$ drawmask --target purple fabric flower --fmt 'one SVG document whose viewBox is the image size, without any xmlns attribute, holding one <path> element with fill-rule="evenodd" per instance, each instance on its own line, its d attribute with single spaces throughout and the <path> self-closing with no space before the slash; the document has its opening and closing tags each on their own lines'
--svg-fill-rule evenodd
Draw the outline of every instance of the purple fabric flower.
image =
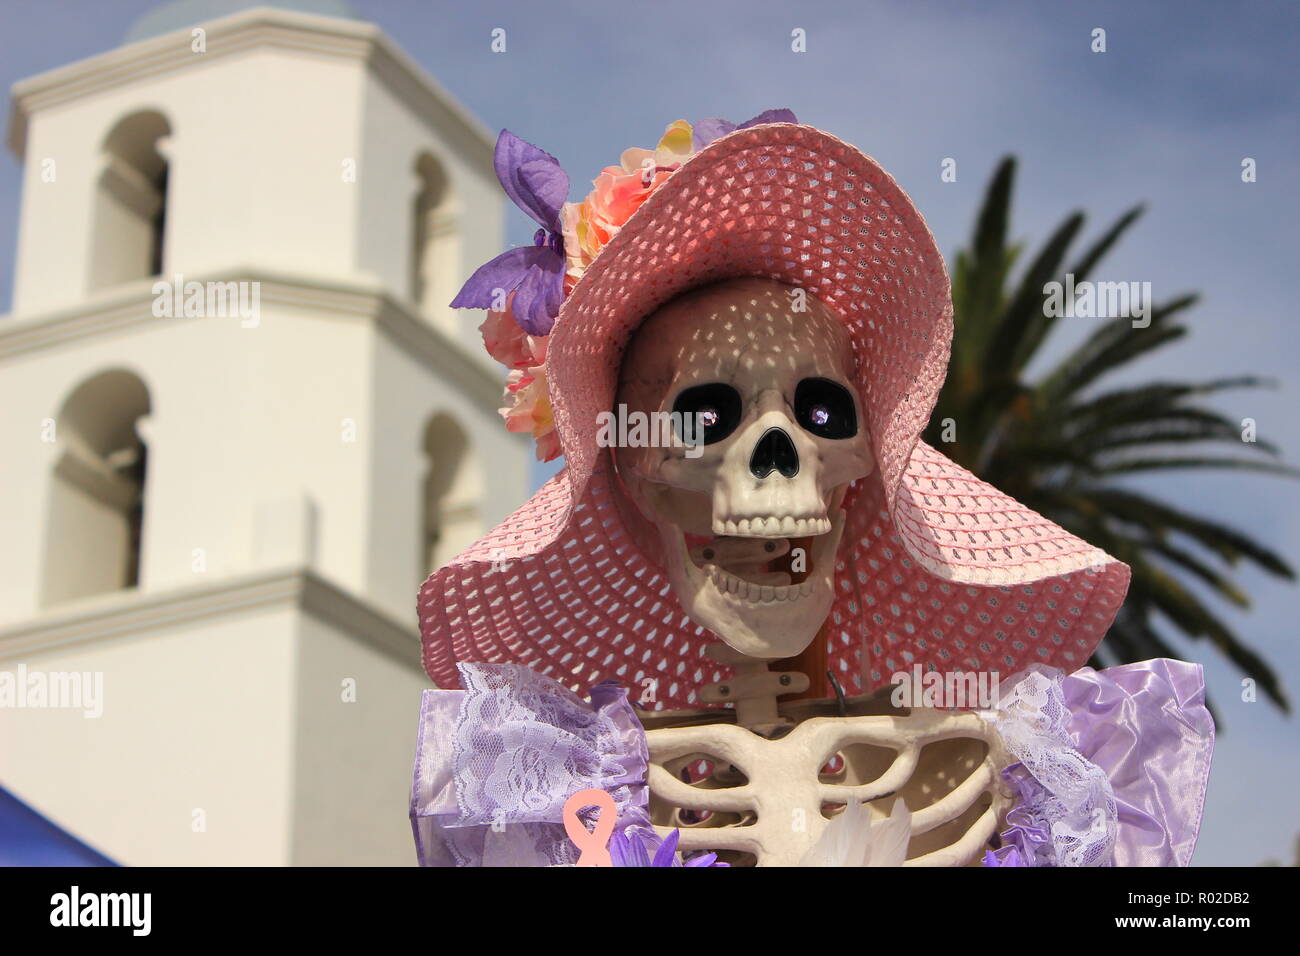
<svg viewBox="0 0 1300 956">
<path fill-rule="evenodd" d="M 452 308 L 492 309 L 501 305 L 496 290 L 514 294 L 510 310 L 523 330 L 532 336 L 545 336 L 550 332 L 564 298 L 565 259 L 562 233 L 561 210 L 569 192 L 569 179 L 553 156 L 519 138 L 506 129 L 498 137 L 494 155 L 494 167 L 502 187 L 512 201 L 542 227 L 535 233 L 533 246 L 508 250 L 477 269 L 450 304 Z"/>
<path fill-rule="evenodd" d="M 680 863 L 677 859 L 677 848 L 681 832 L 676 829 L 666 838 L 661 841 L 653 830 L 648 828 L 628 828 L 612 834 L 608 846 L 612 862 L 617 867 L 671 867 L 675 866 L 696 867 L 728 866 L 724 863 L 716 863 L 716 853 L 706 853 Z M 649 852 L 652 847 L 655 851 L 652 859 Z"/>
<path fill-rule="evenodd" d="M 1018 849 L 1014 846 L 1004 846 L 996 850 L 988 850 L 985 854 L 983 860 L 983 867 L 1025 867 L 1029 865 L 1023 859 Z"/>
<path fill-rule="evenodd" d="M 743 129 L 766 123 L 797 123 L 798 121 L 790 109 L 773 109 L 764 112 L 741 124 L 735 124 L 719 118 L 709 118 L 700 120 L 693 126 L 693 145 L 697 152 L 713 141 L 738 129 Z"/>
</svg>

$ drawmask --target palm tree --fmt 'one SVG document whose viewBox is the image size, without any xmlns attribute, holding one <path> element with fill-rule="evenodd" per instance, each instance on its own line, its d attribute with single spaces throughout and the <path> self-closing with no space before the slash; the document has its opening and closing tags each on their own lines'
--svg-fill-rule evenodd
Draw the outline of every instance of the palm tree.
<svg viewBox="0 0 1300 956">
<path fill-rule="evenodd" d="M 1249 598 L 1225 572 L 1244 561 L 1275 575 L 1294 580 L 1294 571 L 1284 560 L 1245 533 L 1181 509 L 1135 487 L 1125 478 L 1152 472 L 1198 468 L 1241 469 L 1300 475 L 1277 461 L 1277 448 L 1264 441 L 1244 442 L 1241 424 L 1199 403 L 1203 397 L 1226 390 L 1258 387 L 1268 383 L 1248 375 L 1200 382 L 1159 381 L 1133 386 L 1105 386 L 1105 377 L 1184 336 L 1189 329 L 1178 320 L 1198 299 L 1193 293 L 1151 306 L 1149 326 L 1137 329 L 1129 316 L 1102 320 L 1088 338 L 1044 373 L 1029 375 L 1027 367 L 1048 339 L 1056 321 L 1046 306 L 1045 284 L 1071 274 L 1082 283 L 1143 211 L 1141 205 L 1126 212 L 1066 269 L 1064 263 L 1085 219 L 1080 211 L 1067 217 L 1013 283 L 1011 276 L 1022 246 L 1006 241 L 1016 160 L 1010 156 L 1001 162 L 990 184 L 969 247 L 957 253 L 953 270 L 955 332 L 949 373 L 925 437 L 959 463 L 1068 530 L 1131 565 L 1133 576 L 1127 599 L 1092 663 L 1099 666 L 1179 654 L 1168 645 L 1168 629 L 1211 643 L 1286 712 L 1290 704 L 1272 668 L 1234 633 L 1187 584 L 1194 578 L 1211 594 L 1242 608 Z"/>
</svg>

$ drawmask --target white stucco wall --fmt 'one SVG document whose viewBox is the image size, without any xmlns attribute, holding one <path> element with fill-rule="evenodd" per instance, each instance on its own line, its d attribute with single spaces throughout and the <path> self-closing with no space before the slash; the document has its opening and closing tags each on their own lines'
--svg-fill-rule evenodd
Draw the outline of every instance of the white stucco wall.
<svg viewBox="0 0 1300 956">
<path fill-rule="evenodd" d="M 409 302 L 414 159 L 428 150 L 449 173 L 462 230 L 462 273 L 502 250 L 502 200 L 490 166 L 490 136 L 449 102 L 371 25 L 261 9 L 208 24 L 206 54 L 188 52 L 189 32 L 151 39 L 18 84 L 10 136 L 26 168 L 12 315 L 0 320 L 0 599 L 0 667 L 103 673 L 108 706 L 97 721 L 59 710 L 0 709 L 0 781 L 58 823 L 123 863 L 411 863 L 406 805 L 420 687 L 415 592 L 420 582 L 425 427 L 436 412 L 453 416 L 480 460 L 482 526 L 489 527 L 527 498 L 531 443 L 505 432 L 496 410 L 503 373 L 483 354 L 475 315 L 427 315 Z M 51 533 L 93 565 L 106 540 L 70 509 L 52 533 L 53 467 L 69 449 L 59 410 L 78 385 L 112 368 L 129 371 L 145 385 L 150 410 L 136 428 L 148 451 L 139 587 L 74 600 L 48 586 Z M 171 129 L 159 148 L 169 161 L 163 279 L 259 282 L 261 301 L 255 328 L 232 317 L 155 317 L 152 277 L 91 290 L 95 195 L 105 138 L 123 116 L 158 110 Z M 343 679 L 356 679 L 357 702 L 339 698 Z M 206 831 L 192 830 L 193 809 L 205 811 Z M 268 599 L 286 579 L 299 591 Z"/>
<path fill-rule="evenodd" d="M 89 720 L 79 710 L 26 707 L 0 707 L 0 778 L 17 796 L 115 860 L 127 865 L 270 865 L 290 862 L 290 800 L 294 755 L 295 621 L 291 610 L 203 620 L 200 624 L 102 639 L 65 648 L 0 659 L 0 669 L 16 673 L 20 662 L 30 671 L 103 674 L 103 715 Z"/>
</svg>

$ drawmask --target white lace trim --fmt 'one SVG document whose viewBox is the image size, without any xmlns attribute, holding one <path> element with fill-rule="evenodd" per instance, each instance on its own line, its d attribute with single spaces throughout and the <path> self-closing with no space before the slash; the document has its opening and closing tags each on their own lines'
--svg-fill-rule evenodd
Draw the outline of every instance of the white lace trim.
<svg viewBox="0 0 1300 956">
<path fill-rule="evenodd" d="M 1051 836 L 1055 866 L 1108 866 L 1112 864 L 1117 830 L 1117 811 L 1113 789 L 1106 773 L 1077 750 L 1067 728 L 1070 714 L 1065 703 L 1062 671 L 1036 666 L 1014 680 L 1011 689 L 1004 694 L 991 720 L 1007 749 L 1043 789 L 1020 805 L 1027 817 Z"/>
</svg>

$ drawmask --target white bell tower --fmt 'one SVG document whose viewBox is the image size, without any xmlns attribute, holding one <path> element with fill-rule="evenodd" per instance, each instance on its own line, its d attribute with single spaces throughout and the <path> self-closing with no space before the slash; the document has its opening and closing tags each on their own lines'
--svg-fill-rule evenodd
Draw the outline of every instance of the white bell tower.
<svg viewBox="0 0 1300 956">
<path fill-rule="evenodd" d="M 505 431 L 497 412 L 503 375 L 482 350 L 474 316 L 445 308 L 472 267 L 502 251 L 503 204 L 491 165 L 493 137 L 373 25 L 330 13 L 347 13 L 336 0 L 249 9 L 211 20 L 232 3 L 168 4 L 143 19 L 127 46 L 20 82 L 13 89 L 7 141 L 25 168 L 12 312 L 0 324 L 0 784 L 110 857 L 127 864 L 401 864 L 415 861 L 406 810 L 422 674 L 416 625 L 416 590 L 424 575 L 518 505 L 529 492 L 531 444 Z"/>
</svg>

